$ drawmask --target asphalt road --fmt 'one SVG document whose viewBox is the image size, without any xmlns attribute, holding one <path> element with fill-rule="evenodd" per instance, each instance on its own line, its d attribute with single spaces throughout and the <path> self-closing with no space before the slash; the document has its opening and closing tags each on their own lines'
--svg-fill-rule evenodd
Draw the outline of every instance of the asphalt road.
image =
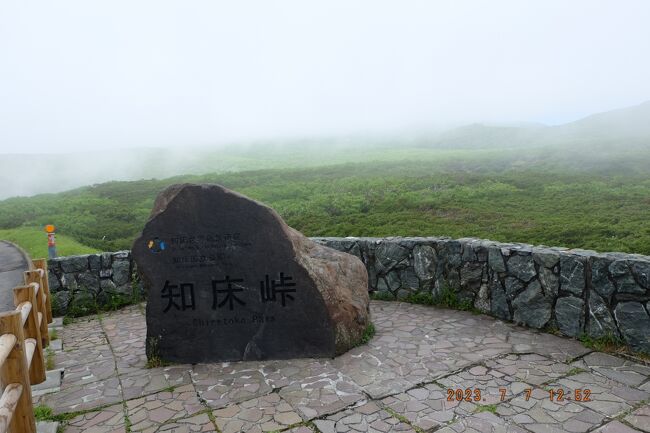
<svg viewBox="0 0 650 433">
<path fill-rule="evenodd" d="M 28 263 L 22 252 L 14 245 L 6 241 L 0 241 L 0 312 L 8 311 L 14 309 L 13 298 L 13 287 L 23 284 L 23 272 L 29 269 Z"/>
</svg>

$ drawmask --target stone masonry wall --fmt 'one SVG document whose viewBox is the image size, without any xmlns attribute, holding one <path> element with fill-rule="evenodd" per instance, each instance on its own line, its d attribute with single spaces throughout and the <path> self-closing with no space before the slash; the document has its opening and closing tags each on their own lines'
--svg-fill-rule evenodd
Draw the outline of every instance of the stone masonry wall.
<svg viewBox="0 0 650 433">
<path fill-rule="evenodd" d="M 129 251 L 119 251 L 96 254 L 62 257 L 48 260 L 49 279 L 53 310 L 55 314 L 83 315 L 91 312 L 98 307 L 116 306 L 130 302 L 141 289 L 138 284 L 133 284 L 133 277 L 134 265 Z"/>
<path fill-rule="evenodd" d="M 565 335 L 575 337 L 585 334 L 597 338 L 609 335 L 624 339 L 634 350 L 650 353 L 650 257 L 619 253 L 597 253 L 593 251 L 530 246 L 523 244 L 509 244 L 469 238 L 455 240 L 447 238 L 312 238 L 317 242 L 359 257 L 368 269 L 370 291 L 383 292 L 398 299 L 420 292 L 436 295 L 445 290 L 453 290 L 459 299 L 471 304 L 483 313 L 536 328 L 557 329 Z M 129 252 L 124 252 L 62 258 L 50 261 L 51 291 L 62 312 L 81 301 L 93 298 L 100 306 L 116 293 L 125 296 L 134 294 L 130 284 L 133 267 Z"/>
</svg>

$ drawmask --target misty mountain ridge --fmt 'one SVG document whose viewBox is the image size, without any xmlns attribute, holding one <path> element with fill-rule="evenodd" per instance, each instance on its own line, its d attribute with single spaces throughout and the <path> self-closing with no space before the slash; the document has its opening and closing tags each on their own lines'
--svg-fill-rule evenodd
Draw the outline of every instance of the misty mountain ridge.
<svg viewBox="0 0 650 433">
<path fill-rule="evenodd" d="M 590 115 L 577 121 L 555 126 L 550 126 L 542 124 L 526 124 L 506 126 L 477 123 L 459 127 L 443 133 L 436 137 L 432 138 L 428 145 L 445 148 L 476 148 L 507 147 L 530 147 L 592 144 L 600 147 L 606 145 L 622 146 L 633 144 L 641 144 L 650 145 L 650 100 L 638 105 Z"/>
<path fill-rule="evenodd" d="M 499 152 L 509 151 L 500 164 L 503 168 L 523 168 L 543 165 L 582 170 L 647 170 L 644 162 L 650 155 L 650 101 L 635 106 L 594 114 L 570 123 L 554 126 L 525 122 L 495 124 L 475 123 L 440 132 L 388 134 L 380 136 L 359 135 L 344 137 L 310 138 L 299 140 L 271 140 L 247 144 L 223 146 L 216 148 L 147 148 L 129 149 L 107 148 L 102 151 L 59 154 L 2 155 L 0 162 L 0 199 L 11 197 L 63 191 L 87 185 L 116 180 L 160 179 L 189 174 L 223 173 L 249 170 L 282 169 L 393 160 L 438 161 L 442 158 L 460 170 L 469 170 L 484 153 L 498 159 Z M 567 165 L 567 160 L 582 160 L 579 164 Z"/>
</svg>

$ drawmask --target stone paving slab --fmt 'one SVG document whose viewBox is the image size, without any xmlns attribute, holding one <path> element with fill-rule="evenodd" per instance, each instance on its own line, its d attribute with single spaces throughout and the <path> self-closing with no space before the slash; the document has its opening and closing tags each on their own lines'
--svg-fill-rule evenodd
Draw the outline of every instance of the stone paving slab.
<svg viewBox="0 0 650 433">
<path fill-rule="evenodd" d="M 264 375 L 254 363 L 247 363 L 235 364 L 229 363 L 221 364 L 198 364 L 192 368 L 190 373 L 193 382 L 199 395 L 210 408 L 220 408 L 232 403 L 236 403 L 265 395 L 271 392 L 273 388 L 265 379 Z"/>
<path fill-rule="evenodd" d="M 459 419 L 450 425 L 435 431 L 438 433 L 530 433 L 522 427 L 508 422 L 489 412 L 483 412 L 471 416 Z"/>
<path fill-rule="evenodd" d="M 173 419 L 186 418 L 205 409 L 199 400 L 196 391 L 192 384 L 181 386 L 172 390 L 165 391 L 126 401 L 127 415 L 131 423 L 131 431 L 155 431 L 159 426 L 168 422 Z"/>
<path fill-rule="evenodd" d="M 488 405 L 497 403 L 521 392 L 527 388 L 533 388 L 529 383 L 523 382 L 515 377 L 494 369 L 490 369 L 482 365 L 477 365 L 458 373 L 442 378 L 437 381 L 440 385 L 444 386 L 445 393 L 444 398 L 459 401 L 466 401 L 480 405 Z"/>
<path fill-rule="evenodd" d="M 358 432 L 363 433 L 368 432 L 372 433 L 376 432 L 389 433 L 393 432 L 416 433 L 413 427 L 401 421 L 390 413 L 382 408 L 375 402 L 367 402 L 358 406 L 346 409 L 328 417 L 314 421 L 314 424 L 321 433 L 354 433 Z"/>
<path fill-rule="evenodd" d="M 639 430 L 634 429 L 616 420 L 608 423 L 594 431 L 594 433 L 639 433 Z"/>
<path fill-rule="evenodd" d="M 293 428 L 285 431 L 288 433 L 314 433 L 314 430 L 307 426 L 300 426 Z"/>
<path fill-rule="evenodd" d="M 213 412 L 217 426 L 222 433 L 236 433 L 241 432 L 258 433 L 283 430 L 293 425 L 299 424 L 303 421 L 299 414 L 285 401 L 276 393 L 272 393 L 261 397 L 248 400 L 241 403 L 231 405 Z"/>
<path fill-rule="evenodd" d="M 86 410 L 116 403 L 123 401 L 122 390 L 121 386 L 117 377 L 113 377 L 107 380 L 78 385 L 68 385 L 66 389 L 62 389 L 58 392 L 35 397 L 35 403 L 45 405 L 52 408 L 54 413 L 56 414 Z M 65 375 L 62 383 L 66 382 Z"/>
<path fill-rule="evenodd" d="M 124 413 L 122 404 L 117 404 L 98 411 L 85 413 L 74 418 L 68 422 L 65 431 L 67 433 L 126 433 Z"/>
<path fill-rule="evenodd" d="M 55 340 L 50 340 L 49 348 L 54 351 L 60 351 L 63 349 L 62 346 L 62 341 L 60 338 Z"/>
<path fill-rule="evenodd" d="M 646 433 L 650 433 L 650 405 L 646 405 L 634 411 L 625 417 L 624 420 L 625 421 L 632 426 Z"/>
<path fill-rule="evenodd" d="M 464 400 L 459 401 L 455 399 L 448 400 L 446 390 L 438 385 L 430 384 L 423 387 L 419 387 L 397 395 L 386 398 L 380 402 L 385 407 L 389 408 L 396 413 L 404 417 L 413 425 L 424 430 L 428 430 L 443 425 L 452 421 L 458 417 L 463 417 L 471 415 L 478 407 L 472 402 L 468 402 Z"/>
<path fill-rule="evenodd" d="M 115 360 L 111 357 L 97 361 L 90 361 L 83 363 L 78 362 L 74 363 L 68 362 L 65 368 L 65 376 L 66 380 L 60 386 L 64 389 L 93 382 L 106 380 L 117 376 L 115 369 Z"/>
<path fill-rule="evenodd" d="M 60 392 L 34 397 L 35 402 L 50 406 L 55 413 L 86 411 L 70 420 L 65 432 L 124 432 L 127 418 L 132 432 L 249 432 L 286 431 L 291 433 L 414 432 L 470 433 L 639 432 L 650 433 L 650 366 L 619 357 L 590 351 L 576 341 L 517 326 L 489 317 L 458 311 L 394 302 L 371 302 L 372 319 L 377 331 L 374 339 L 335 359 L 310 359 L 182 365 L 146 368 L 145 344 L 146 330 L 143 306 L 135 306 L 89 319 L 77 320 L 59 330 L 65 350 L 56 354 L 55 367 L 66 367 Z M 590 389 L 591 401 L 575 401 L 574 389 Z M 549 389 L 564 389 L 567 399 L 550 401 Z"/>
<path fill-rule="evenodd" d="M 535 353 L 550 357 L 552 359 L 559 362 L 568 362 L 592 351 L 585 347 L 579 342 L 573 339 L 565 338 L 528 329 L 517 328 L 513 326 L 513 331 L 509 335 L 508 342 L 512 344 L 512 353 Z"/>
<path fill-rule="evenodd" d="M 170 423 L 165 424 L 156 429 L 145 430 L 146 433 L 155 433 L 159 432 L 176 433 L 215 432 L 215 427 L 213 423 L 210 419 L 207 414 L 203 413 L 204 414 L 199 414 L 186 418 L 176 420 Z"/>
<path fill-rule="evenodd" d="M 533 385 L 540 385 L 566 375 L 573 369 L 565 364 L 556 362 L 544 356 L 536 354 L 528 354 L 518 355 L 512 354 L 501 358 L 487 361 L 485 365 L 490 368 L 522 382 Z M 516 390 L 512 392 L 515 394 L 521 392 Z"/>
<path fill-rule="evenodd" d="M 590 393 L 588 401 L 580 401 L 579 404 L 611 418 L 622 414 L 649 399 L 650 399 L 650 393 L 637 389 L 632 388 L 620 383 L 594 373 L 584 372 L 579 374 L 570 376 L 562 379 L 549 385 L 551 389 L 560 389 L 565 390 L 569 398 L 576 399 L 575 390 L 582 390 L 581 398 L 584 398 L 585 390 L 589 389 Z"/>
<path fill-rule="evenodd" d="M 586 432 L 601 424 L 606 417 L 580 404 L 566 399 L 562 401 L 550 400 L 548 391 L 540 388 L 535 388 L 530 395 L 520 394 L 507 403 L 497 405 L 496 413 L 507 421 L 516 424 L 536 433 L 561 433 L 572 432 L 579 433 Z"/>
<path fill-rule="evenodd" d="M 57 433 L 58 428 L 59 426 L 59 422 L 45 421 L 37 421 L 36 424 L 36 433 Z"/>
<path fill-rule="evenodd" d="M 283 388 L 279 392 L 280 396 L 298 411 L 305 421 L 336 412 L 365 398 L 361 388 L 341 372 L 336 370 L 330 362 L 314 360 L 301 370 L 301 381 L 292 383 Z"/>
<path fill-rule="evenodd" d="M 141 371 L 146 368 L 147 361 L 145 351 L 146 329 L 146 323 L 141 320 L 142 316 L 142 312 L 137 308 L 131 306 L 121 311 L 119 315 L 110 315 L 102 319 L 102 325 L 107 339 L 115 356 L 117 363 L 117 369 L 119 374 L 127 374 Z"/>
<path fill-rule="evenodd" d="M 87 348 L 93 349 L 100 345 L 109 345 L 99 319 L 95 318 L 88 319 L 86 318 L 76 319 L 71 325 L 62 327 L 59 333 L 60 337 L 66 346 L 66 350 L 71 350 Z"/>
<path fill-rule="evenodd" d="M 427 370 L 421 362 L 411 363 L 403 363 L 404 358 L 391 359 L 394 352 L 383 353 L 380 349 L 364 348 L 355 349 L 333 361 L 334 366 L 345 371 L 353 382 L 364 389 L 367 394 L 374 398 L 380 398 L 406 390 L 427 379 Z M 441 373 L 447 371 L 447 365 L 439 365 Z"/>
<path fill-rule="evenodd" d="M 119 375 L 119 380 L 122 386 L 124 399 L 128 400 L 164 390 L 174 387 L 192 383 L 189 370 L 190 366 L 186 365 L 182 366 L 178 365 L 134 371 Z"/>
<path fill-rule="evenodd" d="M 512 345 L 506 342 L 507 332 L 510 328 L 502 322 L 492 320 L 488 317 L 469 315 L 462 318 L 464 333 L 457 332 L 461 318 L 452 310 L 437 310 L 438 314 L 432 317 L 427 307 L 407 304 L 379 302 L 373 318 L 378 331 L 377 336 L 368 345 L 352 350 L 333 361 L 335 366 L 350 378 L 373 398 L 380 398 L 404 391 L 412 387 L 473 364 L 509 352 Z"/>
<path fill-rule="evenodd" d="M 55 369 L 46 371 L 46 380 L 42 383 L 31 386 L 32 396 L 38 396 L 59 391 L 61 388 L 62 377 L 64 372 L 63 369 Z"/>
<path fill-rule="evenodd" d="M 70 368 L 68 367 L 81 368 L 80 364 L 88 362 L 91 363 L 97 362 L 103 360 L 110 360 L 114 362 L 114 357 L 110 347 L 108 344 L 99 344 L 93 347 L 73 348 L 68 347 L 61 351 L 55 352 L 54 358 L 55 366 L 58 368 Z"/>
<path fill-rule="evenodd" d="M 650 375 L 650 366 L 642 365 L 622 358 L 607 354 L 597 352 L 588 354 L 583 358 L 573 363 L 572 366 L 581 368 L 586 370 L 589 369 L 599 374 L 629 386 L 636 387 L 640 385 L 647 380 Z"/>
</svg>

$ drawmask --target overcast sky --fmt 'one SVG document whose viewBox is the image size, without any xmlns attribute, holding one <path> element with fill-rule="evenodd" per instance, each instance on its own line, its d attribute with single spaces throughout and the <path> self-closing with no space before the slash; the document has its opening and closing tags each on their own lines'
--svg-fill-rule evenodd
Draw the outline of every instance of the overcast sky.
<svg viewBox="0 0 650 433">
<path fill-rule="evenodd" d="M 0 153 L 47 152 L 104 149 L 110 147 L 204 145 L 239 140 L 409 130 L 476 121 L 534 121 L 554 124 L 574 120 L 590 113 L 638 104 L 650 98 L 650 2 L 646 0 L 435 1 L 381 0 L 139 1 L 22 1 L 0 0 Z"/>
</svg>

